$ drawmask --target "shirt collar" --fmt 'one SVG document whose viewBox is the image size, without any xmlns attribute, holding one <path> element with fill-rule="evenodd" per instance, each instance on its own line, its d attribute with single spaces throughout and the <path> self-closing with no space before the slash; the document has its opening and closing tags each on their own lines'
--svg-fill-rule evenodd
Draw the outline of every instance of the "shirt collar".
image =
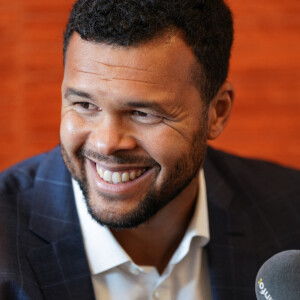
<svg viewBox="0 0 300 300">
<path fill-rule="evenodd" d="M 204 247 L 208 243 L 210 238 L 209 231 L 209 225 L 207 203 L 207 198 L 205 178 L 203 169 L 200 170 L 199 179 L 198 196 L 195 208 L 194 214 L 191 220 L 187 230 L 179 246 L 171 259 L 170 264 L 176 264 L 184 258 L 188 254 L 189 250 L 193 243 L 195 243 L 197 247 Z"/>
<path fill-rule="evenodd" d="M 77 209 L 86 253 L 90 269 L 92 274 L 97 274 L 127 262 L 130 261 L 130 258 L 114 237 L 108 228 L 99 224 L 93 219 L 89 213 L 81 190 L 77 182 L 73 178 L 72 181 L 76 205 Z"/>
<path fill-rule="evenodd" d="M 131 259 L 117 241 L 108 228 L 99 224 L 93 219 L 89 213 L 81 190 L 77 182 L 73 178 L 72 181 L 75 199 L 75 200 L 81 228 L 85 249 L 89 265 L 92 275 L 104 272 L 112 268 L 126 263 L 131 261 Z M 198 247 L 203 247 L 209 242 L 209 228 L 207 203 L 206 187 L 203 168 L 199 175 L 199 191 L 195 211 L 184 237 L 174 254 L 169 264 L 176 264 L 187 254 L 193 240 L 196 240 Z"/>
</svg>

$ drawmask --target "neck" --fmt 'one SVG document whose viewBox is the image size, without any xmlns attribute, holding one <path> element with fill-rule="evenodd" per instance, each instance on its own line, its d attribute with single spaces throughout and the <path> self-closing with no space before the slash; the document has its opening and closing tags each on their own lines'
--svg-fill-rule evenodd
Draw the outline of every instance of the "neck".
<svg viewBox="0 0 300 300">
<path fill-rule="evenodd" d="M 186 231 L 194 212 L 194 209 L 197 197 L 198 183 L 198 175 L 184 191 L 183 191 L 167 205 L 148 221 L 138 227 L 130 229 L 118 230 L 111 229 L 113 234 L 123 248 L 137 265 L 155 266 L 161 274 L 168 264 L 172 256 L 179 245 Z"/>
</svg>

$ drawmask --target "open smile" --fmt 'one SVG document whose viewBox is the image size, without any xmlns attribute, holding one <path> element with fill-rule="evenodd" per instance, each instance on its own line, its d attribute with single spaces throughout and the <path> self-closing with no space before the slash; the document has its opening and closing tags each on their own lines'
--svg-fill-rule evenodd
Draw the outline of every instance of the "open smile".
<svg viewBox="0 0 300 300">
<path fill-rule="evenodd" d="M 94 181 L 98 189 L 103 192 L 116 194 L 131 193 L 136 193 L 143 189 L 144 184 L 152 182 L 154 174 L 154 167 L 149 167 L 125 166 L 121 165 L 117 166 L 115 165 L 109 167 L 103 164 L 100 164 L 90 159 L 87 159 L 88 164 Z"/>
<path fill-rule="evenodd" d="M 112 171 L 108 170 L 97 164 L 96 165 L 96 169 L 101 179 L 102 179 L 106 182 L 113 184 L 118 184 L 127 182 L 132 181 L 138 178 L 146 172 L 147 168 L 135 168 L 126 170 Z"/>
</svg>

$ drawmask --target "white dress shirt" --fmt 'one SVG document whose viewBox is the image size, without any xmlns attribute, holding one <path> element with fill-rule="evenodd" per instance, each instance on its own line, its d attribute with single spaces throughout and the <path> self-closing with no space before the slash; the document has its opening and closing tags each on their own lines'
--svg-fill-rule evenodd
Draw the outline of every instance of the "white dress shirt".
<svg viewBox="0 0 300 300">
<path fill-rule="evenodd" d="M 199 193 L 194 214 L 186 232 L 179 246 L 173 255 L 163 274 L 159 274 L 154 266 L 139 266 L 134 263 L 117 241 L 108 228 L 100 225 L 93 219 L 88 212 L 82 193 L 77 182 L 73 179 L 73 186 L 75 197 L 83 238 L 86 253 L 90 269 L 95 296 L 97 300 L 144 300 L 148 299 L 179 300 L 190 300 L 194 299 L 201 300 L 208 300 L 212 299 L 207 261 L 203 247 L 209 242 L 209 230 L 206 189 L 204 173 L 201 169 L 199 179 Z M 153 247 L 159 247 L 159 245 L 153 245 Z"/>
</svg>

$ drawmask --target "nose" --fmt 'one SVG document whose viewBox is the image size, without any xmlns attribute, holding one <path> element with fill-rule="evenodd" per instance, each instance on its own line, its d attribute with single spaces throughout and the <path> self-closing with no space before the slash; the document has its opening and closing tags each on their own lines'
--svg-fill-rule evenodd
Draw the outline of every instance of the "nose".
<svg viewBox="0 0 300 300">
<path fill-rule="evenodd" d="M 108 156 L 113 154 L 118 151 L 125 150 L 131 150 L 135 149 L 137 145 L 135 140 L 130 129 L 120 117 L 116 116 L 103 116 L 100 121 L 98 119 L 96 126 L 93 126 L 90 136 L 90 141 L 95 149 L 99 153 Z"/>
</svg>

